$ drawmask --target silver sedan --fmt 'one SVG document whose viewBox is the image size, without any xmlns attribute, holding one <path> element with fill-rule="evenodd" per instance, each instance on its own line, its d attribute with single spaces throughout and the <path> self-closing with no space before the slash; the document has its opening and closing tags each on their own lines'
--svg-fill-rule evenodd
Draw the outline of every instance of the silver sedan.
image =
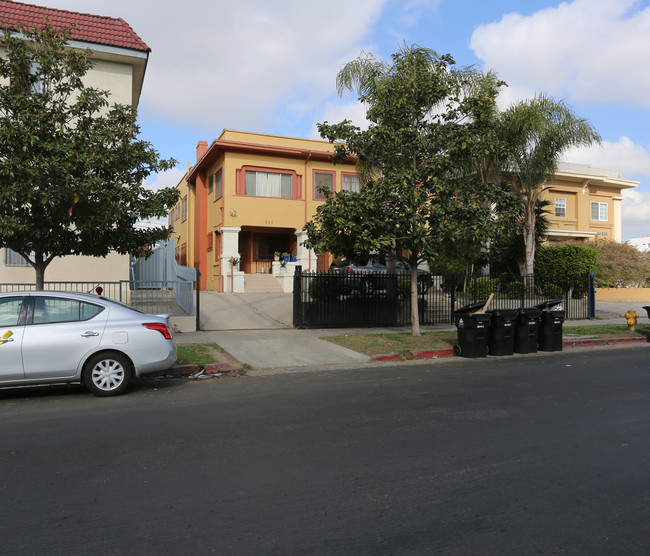
<svg viewBox="0 0 650 556">
<path fill-rule="evenodd" d="M 142 313 L 132 308 L 99 296 L 55 291 L 24 291 L 0 293 L 0 386 L 71 382 L 81 382 L 97 396 L 109 396 L 124 393 L 133 377 L 170 368 L 176 361 L 177 349 L 173 341 L 165 317 Z"/>
</svg>

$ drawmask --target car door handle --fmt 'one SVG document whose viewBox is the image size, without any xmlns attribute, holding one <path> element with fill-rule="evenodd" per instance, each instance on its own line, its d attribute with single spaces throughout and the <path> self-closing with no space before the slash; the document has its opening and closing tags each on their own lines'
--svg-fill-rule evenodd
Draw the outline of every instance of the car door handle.
<svg viewBox="0 0 650 556">
<path fill-rule="evenodd" d="M 81 334 L 82 337 L 94 337 L 99 335 L 99 333 L 97 332 L 88 331 L 86 332 Z"/>
</svg>

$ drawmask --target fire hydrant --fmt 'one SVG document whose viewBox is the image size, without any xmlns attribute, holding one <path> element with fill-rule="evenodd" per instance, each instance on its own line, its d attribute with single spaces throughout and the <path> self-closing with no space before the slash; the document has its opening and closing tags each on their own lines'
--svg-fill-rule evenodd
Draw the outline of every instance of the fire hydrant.
<svg viewBox="0 0 650 556">
<path fill-rule="evenodd" d="M 635 332 L 637 323 L 639 316 L 635 310 L 629 310 L 627 313 L 619 315 L 627 320 L 628 331 Z"/>
</svg>

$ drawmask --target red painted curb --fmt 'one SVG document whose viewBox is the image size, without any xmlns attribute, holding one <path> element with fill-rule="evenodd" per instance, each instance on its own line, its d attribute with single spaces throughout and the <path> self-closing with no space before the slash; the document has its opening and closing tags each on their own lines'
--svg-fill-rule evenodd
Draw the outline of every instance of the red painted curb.
<svg viewBox="0 0 650 556">
<path fill-rule="evenodd" d="M 183 365 L 174 367 L 173 370 L 176 372 L 180 373 L 182 375 L 189 375 L 199 370 L 199 367 L 196 365 L 189 364 L 187 365 Z"/>
<path fill-rule="evenodd" d="M 208 364 L 204 366 L 205 374 L 214 374 L 230 372 L 235 371 L 235 372 L 243 370 L 243 368 L 241 365 L 219 364 Z"/>
<path fill-rule="evenodd" d="M 416 359 L 427 359 L 439 357 L 453 356 L 453 348 L 448 348 L 446 349 L 424 350 L 414 350 L 410 352 L 414 357 Z"/>
<path fill-rule="evenodd" d="M 387 354 L 382 354 L 373 356 L 370 358 L 374 361 L 383 361 L 394 360 L 398 360 L 400 357 L 398 353 L 391 353 Z"/>
</svg>

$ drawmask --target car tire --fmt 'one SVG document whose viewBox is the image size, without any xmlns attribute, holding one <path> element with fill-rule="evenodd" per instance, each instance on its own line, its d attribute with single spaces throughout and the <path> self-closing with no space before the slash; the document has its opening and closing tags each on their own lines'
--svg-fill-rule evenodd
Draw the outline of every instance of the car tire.
<svg viewBox="0 0 650 556">
<path fill-rule="evenodd" d="M 83 377 L 86 388 L 95 395 L 100 397 L 115 396 L 124 393 L 130 384 L 132 376 L 130 362 L 124 355 L 114 352 L 108 352 L 99 354 L 91 358 L 85 366 Z"/>
</svg>

